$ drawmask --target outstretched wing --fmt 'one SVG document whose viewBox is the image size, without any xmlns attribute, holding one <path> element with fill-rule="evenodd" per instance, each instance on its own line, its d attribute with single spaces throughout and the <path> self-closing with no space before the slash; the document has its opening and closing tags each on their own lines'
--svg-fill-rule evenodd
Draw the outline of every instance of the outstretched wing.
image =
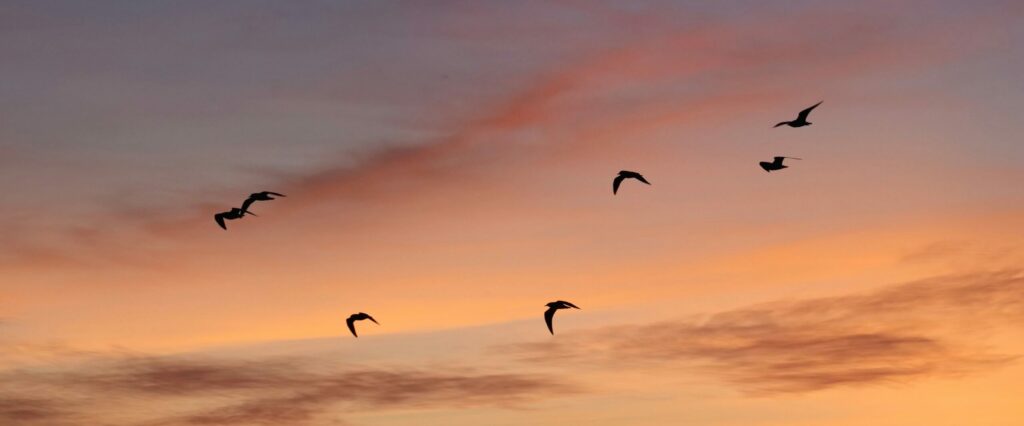
<svg viewBox="0 0 1024 426">
<path fill-rule="evenodd" d="M 774 157 L 774 163 L 779 164 L 781 165 L 783 162 L 787 157 L 781 156 L 778 156 Z"/>
<path fill-rule="evenodd" d="M 223 213 L 219 213 L 214 215 L 215 220 L 218 225 L 225 230 L 226 230 L 226 225 L 223 217 L 224 215 Z"/>
<path fill-rule="evenodd" d="M 773 128 L 777 128 L 777 127 L 790 124 L 790 121 L 784 121 L 779 123 L 774 126 L 773 127 Z"/>
<path fill-rule="evenodd" d="M 282 197 L 286 197 L 286 195 L 279 193 L 268 191 L 264 191 L 264 194 L 267 194 Z"/>
<path fill-rule="evenodd" d="M 621 183 L 625 178 L 624 176 L 620 175 L 613 180 L 613 195 L 616 194 L 619 187 Z"/>
<path fill-rule="evenodd" d="M 766 172 L 770 172 L 772 168 L 772 163 L 761 161 L 763 162 L 759 162 L 759 164 Z"/>
<path fill-rule="evenodd" d="M 642 175 L 638 174 L 634 177 L 638 180 L 646 184 L 650 185 L 650 181 L 649 183 Z"/>
<path fill-rule="evenodd" d="M 544 313 L 545 321 L 550 332 L 553 336 L 553 323 L 552 325 L 554 315 L 556 310 L 555 308 L 550 308 Z"/>
<path fill-rule="evenodd" d="M 580 309 L 579 307 L 570 302 L 562 301 L 562 303 L 568 306 L 576 309 Z"/>
<path fill-rule="evenodd" d="M 810 112 L 822 103 L 824 101 L 819 101 L 818 103 L 812 106 L 805 109 L 800 112 L 797 120 L 800 121 L 806 121 L 807 118 Z"/>
<path fill-rule="evenodd" d="M 371 316 L 367 314 L 366 315 L 366 319 L 368 319 L 375 323 L 379 325 L 379 323 Z"/>
<path fill-rule="evenodd" d="M 350 317 L 346 320 L 346 322 L 348 327 L 354 337 L 358 337 L 354 324 L 354 318 Z"/>
<path fill-rule="evenodd" d="M 250 197 L 244 201 L 240 209 L 243 216 L 246 214 L 250 214 L 247 209 L 256 201 L 254 198 Z"/>
</svg>

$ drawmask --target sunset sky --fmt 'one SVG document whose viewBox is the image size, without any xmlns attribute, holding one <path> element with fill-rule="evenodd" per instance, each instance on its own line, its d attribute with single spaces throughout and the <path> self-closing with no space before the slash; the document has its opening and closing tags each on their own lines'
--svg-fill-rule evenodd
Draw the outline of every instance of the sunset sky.
<svg viewBox="0 0 1024 426">
<path fill-rule="evenodd" d="M 364 425 L 1020 426 L 1024 421 L 1024 1 L 604 1 L 0 1 L 0 424 L 37 426 Z M 288 197 L 253 205 L 256 215 L 218 228 L 211 217 L 266 189 Z M 543 322 L 546 302 L 567 299 L 583 309 L 558 312 L 552 337 Z M 771 127 L 822 99 L 807 128 Z M 627 181 L 613 197 L 610 183 L 619 170 L 640 171 L 653 185 Z M 799 157 L 787 170 L 767 174 L 756 165 L 777 155 Z M 344 318 L 362 310 L 381 323 L 359 322 L 360 338 L 350 336 Z"/>
</svg>

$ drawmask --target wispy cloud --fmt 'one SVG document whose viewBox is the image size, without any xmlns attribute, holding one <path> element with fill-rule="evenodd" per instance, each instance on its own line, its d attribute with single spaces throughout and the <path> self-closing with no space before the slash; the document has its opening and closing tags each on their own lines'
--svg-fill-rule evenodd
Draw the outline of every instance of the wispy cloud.
<svg viewBox="0 0 1024 426">
<path fill-rule="evenodd" d="M 177 402 L 187 406 L 184 402 L 202 398 L 219 402 L 213 405 L 204 402 L 192 411 L 173 409 L 133 421 L 138 423 L 202 425 L 265 424 L 307 424 L 336 406 L 367 411 L 397 407 L 410 408 L 490 406 L 511 408 L 520 403 L 575 391 L 573 386 L 552 377 L 510 373 L 489 373 L 450 368 L 426 369 L 368 367 L 339 369 L 310 358 L 248 361 L 194 357 L 116 357 L 85 362 L 68 368 L 10 371 L 0 375 L 8 392 L 19 396 L 0 399 L 0 418 L 23 424 L 48 424 L 61 418 L 101 416 L 112 409 L 109 405 L 73 403 L 87 401 L 93 395 L 103 395 L 104 400 L 130 404 L 136 410 Z"/>
<path fill-rule="evenodd" d="M 530 343 L 514 347 L 525 359 L 535 362 L 583 362 L 621 366 L 656 366 L 667 363 L 680 363 L 702 370 L 755 394 L 806 392 L 841 386 L 900 382 L 928 377 L 954 375 L 991 368 L 1012 361 L 1015 357 L 990 353 L 981 345 L 980 332 L 1008 323 L 1019 324 L 1024 320 L 1024 278 L 1018 270 L 937 278 L 894 286 L 868 294 L 773 303 L 713 314 L 703 320 L 674 321 L 631 327 L 622 326 L 568 335 L 553 343 Z M 968 327 L 973 340 L 955 339 L 949 328 Z M 950 324 L 950 318 L 957 318 L 959 324 Z"/>
<path fill-rule="evenodd" d="M 55 400 L 6 396 L 0 395 L 0 423 L 7 424 L 45 424 L 49 425 L 66 424 L 70 421 L 71 416 L 69 412 L 62 408 L 62 404 Z"/>
<path fill-rule="evenodd" d="M 64 382 L 73 386 L 86 387 L 105 392 L 116 392 L 132 394 L 183 395 L 223 391 L 238 391 L 254 389 L 272 389 L 304 382 L 307 375 L 294 365 L 281 361 L 225 361 L 152 357 L 122 359 L 97 371 L 74 373 L 64 376 Z"/>
<path fill-rule="evenodd" d="M 188 416 L 181 419 L 186 424 L 204 425 L 209 424 L 280 424 L 285 421 L 293 424 L 310 420 L 335 405 L 347 404 L 366 409 L 400 408 L 404 409 L 437 406 L 461 407 L 474 406 L 510 406 L 516 403 L 564 393 L 568 388 L 545 379 L 514 374 L 468 375 L 414 371 L 357 371 L 321 377 L 303 384 L 288 395 L 254 399 Z"/>
</svg>

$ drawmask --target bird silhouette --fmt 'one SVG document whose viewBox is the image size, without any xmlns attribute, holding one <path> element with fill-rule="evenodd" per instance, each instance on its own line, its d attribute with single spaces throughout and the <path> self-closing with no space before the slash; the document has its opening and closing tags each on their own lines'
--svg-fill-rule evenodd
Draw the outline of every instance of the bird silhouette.
<svg viewBox="0 0 1024 426">
<path fill-rule="evenodd" d="M 776 170 L 780 170 L 789 167 L 784 165 L 783 164 L 783 160 L 789 158 L 789 159 L 802 160 L 799 158 L 791 157 L 775 156 L 773 162 L 765 162 L 763 161 L 758 164 L 767 172 L 770 172 Z"/>
<path fill-rule="evenodd" d="M 545 304 L 549 308 L 544 312 L 545 321 L 550 332 L 553 336 L 553 317 L 556 311 L 560 309 L 566 309 L 570 308 L 581 309 L 573 304 L 569 302 L 563 301 L 556 301 Z"/>
<path fill-rule="evenodd" d="M 617 194 L 617 191 L 622 181 L 628 178 L 633 178 L 638 180 L 650 186 L 650 183 L 642 175 L 636 172 L 631 171 L 621 170 L 618 175 L 613 181 L 613 194 Z"/>
<path fill-rule="evenodd" d="M 353 336 L 358 337 L 355 327 L 354 322 L 367 319 L 379 325 L 379 323 L 372 317 L 368 314 L 361 312 L 359 312 L 348 317 L 346 321 L 347 325 Z"/>
<path fill-rule="evenodd" d="M 824 101 L 821 101 L 816 104 L 801 111 L 796 119 L 792 121 L 787 121 L 781 122 L 772 127 L 778 127 L 783 125 L 787 125 L 796 128 L 806 126 L 813 123 L 806 121 L 810 112 L 822 103 Z"/>
<path fill-rule="evenodd" d="M 256 216 L 254 213 L 246 212 L 242 209 L 238 208 L 232 208 L 230 211 L 218 213 L 213 216 L 215 220 L 218 225 L 225 230 L 227 229 L 226 225 L 225 220 L 233 220 L 241 218 L 247 214 L 251 215 Z"/>
<path fill-rule="evenodd" d="M 248 213 L 248 208 L 256 201 L 267 201 L 276 199 L 270 196 L 286 197 L 285 195 L 279 193 L 267 191 L 262 192 L 250 194 L 249 198 L 244 201 L 242 205 L 241 209 L 244 213 Z"/>
</svg>

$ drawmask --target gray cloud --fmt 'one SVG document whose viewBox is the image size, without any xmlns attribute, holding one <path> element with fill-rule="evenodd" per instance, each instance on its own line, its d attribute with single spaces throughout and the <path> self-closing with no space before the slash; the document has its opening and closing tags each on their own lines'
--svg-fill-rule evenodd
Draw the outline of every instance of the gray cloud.
<svg viewBox="0 0 1024 426">
<path fill-rule="evenodd" d="M 51 424 L 56 420 L 73 417 L 96 417 L 118 407 L 130 406 L 136 410 L 150 406 L 195 406 L 187 411 L 164 412 L 156 419 L 138 419 L 126 424 L 191 425 L 280 424 L 299 425 L 317 421 L 333 408 L 376 410 L 394 407 L 409 408 L 487 406 L 512 407 L 519 403 L 576 391 L 575 387 L 550 377 L 524 374 L 487 373 L 443 368 L 431 370 L 394 368 L 358 368 L 338 369 L 311 358 L 250 361 L 191 357 L 124 357 L 85 361 L 67 369 L 16 370 L 0 374 L 6 390 L 19 396 L 0 400 L 0 418 L 19 424 Z M 85 404 L 94 396 L 102 396 L 103 402 Z M 204 404 L 192 405 L 185 402 L 203 400 Z"/>
<path fill-rule="evenodd" d="M 296 366 L 290 366 L 284 361 L 235 361 L 190 359 L 159 357 L 137 357 L 120 360 L 96 372 L 77 372 L 63 376 L 61 380 L 68 385 L 91 388 L 103 392 L 117 392 L 134 394 L 175 395 L 189 395 L 213 392 L 254 390 L 296 386 L 309 380 L 309 375 Z"/>
<path fill-rule="evenodd" d="M 978 347 L 983 330 L 1024 320 L 1024 276 L 1015 271 L 936 278 L 894 286 L 867 294 L 765 304 L 715 314 L 703 320 L 681 320 L 631 327 L 615 327 L 568 335 L 553 343 L 533 343 L 504 347 L 533 362 L 563 362 L 641 366 L 681 363 L 713 374 L 749 393 L 762 394 L 816 391 L 837 386 L 902 382 L 927 377 L 956 375 L 994 367 L 1014 360 L 1012 356 L 990 354 Z"/>
<path fill-rule="evenodd" d="M 417 371 L 360 371 L 319 378 L 303 385 L 303 389 L 284 396 L 254 399 L 182 418 L 181 423 L 197 425 L 248 424 L 294 424 L 311 420 L 335 405 L 346 404 L 372 408 L 400 407 L 404 408 L 438 406 L 468 406 L 491 405 L 503 406 L 571 390 L 566 386 L 542 378 L 512 374 L 466 375 Z"/>
<path fill-rule="evenodd" d="M 61 408 L 59 403 L 55 400 L 0 395 L 0 424 L 16 424 L 39 423 L 52 425 L 61 424 L 70 417 L 70 413 Z"/>
</svg>

